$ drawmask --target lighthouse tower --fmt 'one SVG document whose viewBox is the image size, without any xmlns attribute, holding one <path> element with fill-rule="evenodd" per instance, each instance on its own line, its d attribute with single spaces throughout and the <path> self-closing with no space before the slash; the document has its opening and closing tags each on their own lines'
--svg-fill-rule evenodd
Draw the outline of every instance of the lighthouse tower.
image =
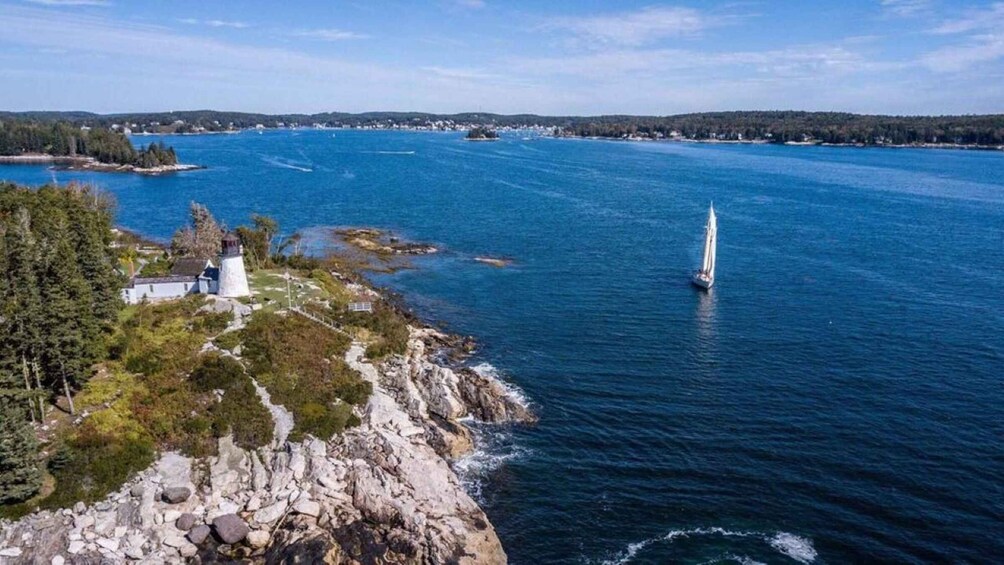
<svg viewBox="0 0 1004 565">
<path fill-rule="evenodd" d="M 232 298 L 250 296 L 250 292 L 244 265 L 241 246 L 239 238 L 232 233 L 228 233 L 222 237 L 222 252 L 219 273 L 218 296 Z"/>
</svg>

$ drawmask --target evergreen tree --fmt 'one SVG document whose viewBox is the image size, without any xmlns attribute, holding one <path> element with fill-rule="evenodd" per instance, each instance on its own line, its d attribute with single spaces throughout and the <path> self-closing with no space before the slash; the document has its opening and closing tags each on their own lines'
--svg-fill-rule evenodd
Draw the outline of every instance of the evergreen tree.
<svg viewBox="0 0 1004 565">
<path fill-rule="evenodd" d="M 4 234 L 5 270 L 7 281 L 0 312 L 5 321 L 3 334 L 0 338 L 4 359 L 1 368 L 12 374 L 23 374 L 25 390 L 40 389 L 42 379 L 38 372 L 38 361 L 41 348 L 41 339 L 37 322 L 41 314 L 41 302 L 35 269 L 38 261 L 35 238 L 32 233 L 29 212 L 22 207 L 16 210 Z M 40 397 L 37 402 L 38 406 L 38 417 L 43 417 Z"/>
<path fill-rule="evenodd" d="M 18 384 L 18 379 L 7 373 L 0 373 L 0 504 L 20 502 L 29 498 L 39 491 L 41 484 L 41 474 L 37 461 L 38 444 L 34 431 L 28 421 L 28 414 L 24 397 L 27 392 Z"/>
<path fill-rule="evenodd" d="M 44 372 L 50 381 L 46 384 L 65 395 L 71 414 L 74 410 L 71 392 L 79 387 L 86 379 L 87 368 L 95 359 L 95 341 L 99 339 L 100 329 L 90 309 L 93 300 L 91 291 L 78 266 L 65 223 L 61 223 L 58 230 L 50 236 L 54 239 L 51 255 L 39 279 L 42 299 L 42 315 L 39 320 L 43 346 L 41 358 Z"/>
</svg>

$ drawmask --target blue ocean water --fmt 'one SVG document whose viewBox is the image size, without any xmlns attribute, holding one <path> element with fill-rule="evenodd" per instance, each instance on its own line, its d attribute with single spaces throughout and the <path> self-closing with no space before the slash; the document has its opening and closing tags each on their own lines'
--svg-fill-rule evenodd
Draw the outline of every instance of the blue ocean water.
<svg viewBox="0 0 1004 565">
<path fill-rule="evenodd" d="M 480 370 L 498 370 L 536 405 L 542 421 L 534 428 L 481 430 L 482 453 L 461 464 L 465 479 L 482 502 L 514 563 L 699 563 L 989 562 L 1004 559 L 1004 156 L 992 152 L 632 143 L 506 137 L 498 143 L 465 143 L 459 134 L 344 131 L 286 131 L 168 138 L 185 161 L 209 165 L 208 170 L 163 177 L 52 171 L 36 166 L 0 167 L 0 178 L 26 182 L 85 180 L 106 188 L 117 196 L 121 225 L 164 239 L 185 219 L 188 201 L 203 202 L 232 226 L 246 221 L 251 211 L 274 215 L 286 229 L 306 229 L 318 243 L 329 225 L 371 225 L 394 229 L 415 240 L 439 243 L 446 252 L 376 281 L 401 291 L 419 314 L 481 340 Z M 688 286 L 688 275 L 699 260 L 703 224 L 712 199 L 720 218 L 717 286 L 707 295 Z M 472 260 L 480 255 L 512 257 L 513 266 L 501 270 Z"/>
</svg>

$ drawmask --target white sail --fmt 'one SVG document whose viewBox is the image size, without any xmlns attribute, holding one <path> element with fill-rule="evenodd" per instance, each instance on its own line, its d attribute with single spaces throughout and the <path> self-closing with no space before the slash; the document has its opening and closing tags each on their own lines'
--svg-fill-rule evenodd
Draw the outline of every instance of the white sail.
<svg viewBox="0 0 1004 565">
<path fill-rule="evenodd" d="M 717 219 L 712 205 L 709 210 L 709 213 L 706 238 L 707 254 L 705 261 L 705 270 L 711 280 L 714 278 L 716 262 L 717 234 Z"/>
<path fill-rule="evenodd" d="M 713 283 L 716 261 L 717 233 L 717 219 L 712 205 L 709 209 L 709 213 L 706 228 L 702 265 L 700 270 L 695 273 L 693 279 L 694 284 L 708 290 Z"/>
</svg>

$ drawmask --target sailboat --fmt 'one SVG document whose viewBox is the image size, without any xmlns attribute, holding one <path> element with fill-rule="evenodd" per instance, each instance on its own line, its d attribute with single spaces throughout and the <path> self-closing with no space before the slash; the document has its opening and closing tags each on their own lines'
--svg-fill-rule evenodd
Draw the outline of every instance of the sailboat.
<svg viewBox="0 0 1004 565">
<path fill-rule="evenodd" d="M 709 213 L 705 230 L 705 239 L 703 253 L 703 260 L 701 268 L 693 273 L 692 279 L 692 283 L 697 286 L 706 290 L 711 288 L 714 282 L 714 277 L 716 262 L 717 230 L 717 220 L 712 204 L 709 209 Z"/>
</svg>

